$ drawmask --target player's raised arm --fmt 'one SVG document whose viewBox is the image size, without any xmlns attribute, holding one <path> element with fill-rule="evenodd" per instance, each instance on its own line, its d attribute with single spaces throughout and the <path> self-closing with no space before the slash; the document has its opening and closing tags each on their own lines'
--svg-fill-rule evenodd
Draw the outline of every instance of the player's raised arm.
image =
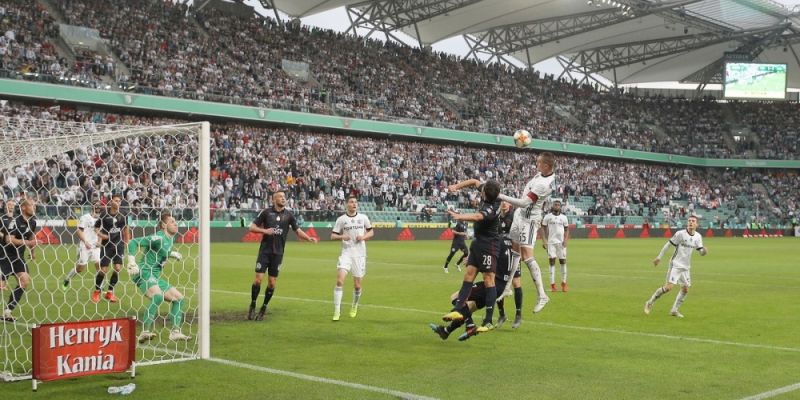
<svg viewBox="0 0 800 400">
<path fill-rule="evenodd" d="M 468 179 L 448 186 L 448 191 L 452 193 L 456 192 L 464 188 L 471 187 L 477 187 L 481 185 L 481 181 L 477 179 Z"/>
<path fill-rule="evenodd" d="M 448 210 L 448 214 L 449 214 L 451 218 L 457 221 L 461 221 L 474 222 L 481 221 L 484 219 L 484 215 L 480 213 L 461 214 L 453 210 Z"/>
</svg>

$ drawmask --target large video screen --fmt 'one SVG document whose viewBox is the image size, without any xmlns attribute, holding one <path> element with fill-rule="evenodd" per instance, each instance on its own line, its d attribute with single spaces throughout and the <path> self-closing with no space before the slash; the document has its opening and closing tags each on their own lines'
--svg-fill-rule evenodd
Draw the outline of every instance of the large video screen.
<svg viewBox="0 0 800 400">
<path fill-rule="evenodd" d="M 740 63 L 728 62 L 725 66 L 724 89 L 724 97 L 734 99 L 776 99 L 783 100 L 786 96 L 787 74 L 787 64 L 749 63 Z"/>
</svg>

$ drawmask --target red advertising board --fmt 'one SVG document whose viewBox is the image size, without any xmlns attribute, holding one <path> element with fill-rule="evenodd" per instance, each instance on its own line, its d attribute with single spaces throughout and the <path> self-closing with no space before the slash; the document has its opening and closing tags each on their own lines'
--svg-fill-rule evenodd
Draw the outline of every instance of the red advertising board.
<svg viewBox="0 0 800 400">
<path fill-rule="evenodd" d="M 130 368 L 135 359 L 136 327 L 134 318 L 47 324 L 32 328 L 33 380 L 47 381 L 89 375 L 124 372 Z"/>
</svg>

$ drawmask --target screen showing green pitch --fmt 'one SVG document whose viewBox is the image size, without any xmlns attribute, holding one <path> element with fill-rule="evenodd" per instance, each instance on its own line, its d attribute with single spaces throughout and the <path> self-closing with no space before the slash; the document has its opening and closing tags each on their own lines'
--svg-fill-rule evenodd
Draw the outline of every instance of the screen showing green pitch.
<svg viewBox="0 0 800 400">
<path fill-rule="evenodd" d="M 725 65 L 724 94 L 724 98 L 752 99 L 785 99 L 787 79 L 787 64 L 743 63 L 734 63 L 730 62 Z"/>
</svg>

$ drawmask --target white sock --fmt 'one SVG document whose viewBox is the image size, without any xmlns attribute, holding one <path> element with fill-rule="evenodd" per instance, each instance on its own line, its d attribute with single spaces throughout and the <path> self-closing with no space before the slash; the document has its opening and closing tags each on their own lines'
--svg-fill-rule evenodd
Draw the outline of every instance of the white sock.
<svg viewBox="0 0 800 400">
<path fill-rule="evenodd" d="M 562 283 L 566 283 L 567 281 L 567 264 L 565 263 L 561 265 L 562 281 Z"/>
<path fill-rule="evenodd" d="M 509 276 L 513 277 L 520 268 L 520 261 L 521 257 L 519 253 L 513 250 L 510 250 L 511 256 L 511 270 Z M 509 279 L 504 288 L 504 293 L 511 290 L 512 282 L 513 279 Z"/>
<path fill-rule="evenodd" d="M 343 288 L 339 287 L 335 287 L 334 290 L 334 301 L 335 313 L 339 313 L 340 311 L 341 302 L 343 294 Z"/>
<path fill-rule="evenodd" d="M 659 287 L 653 294 L 649 300 L 650 303 L 653 303 L 665 293 L 667 293 L 666 292 L 663 287 Z"/>
<path fill-rule="evenodd" d="M 679 308 L 682 304 L 686 297 L 687 293 L 684 293 L 682 289 L 678 294 L 674 303 L 671 311 L 674 312 L 678 311 Z"/>
<path fill-rule="evenodd" d="M 357 306 L 359 303 L 360 298 L 362 294 L 362 289 L 356 289 L 354 290 L 353 299 L 353 306 Z"/>
<path fill-rule="evenodd" d="M 71 280 L 71 278 L 75 276 L 78 272 L 76 268 L 74 268 L 70 270 L 65 279 L 66 280 Z"/>
<path fill-rule="evenodd" d="M 534 258 L 532 258 L 525 260 L 526 265 L 527 264 L 529 271 L 536 286 L 538 294 L 538 297 L 540 300 L 548 297 L 544 291 L 540 267 Z"/>
<path fill-rule="evenodd" d="M 550 265 L 550 282 L 552 286 L 555 282 L 555 265 Z"/>
</svg>

